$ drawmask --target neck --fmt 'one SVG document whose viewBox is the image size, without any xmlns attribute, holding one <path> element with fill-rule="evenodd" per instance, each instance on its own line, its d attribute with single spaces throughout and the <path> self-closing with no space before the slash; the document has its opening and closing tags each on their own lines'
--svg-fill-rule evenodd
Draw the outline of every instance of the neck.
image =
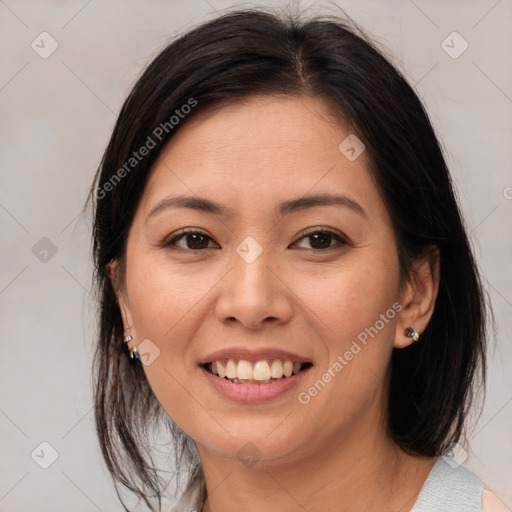
<svg viewBox="0 0 512 512">
<path fill-rule="evenodd" d="M 402 450 L 385 434 L 368 436 L 368 432 L 357 431 L 347 436 L 338 436 L 338 441 L 330 440 L 317 440 L 318 448 L 302 458 L 281 463 L 268 463 L 262 460 L 250 467 L 243 465 L 240 461 L 219 457 L 202 447 L 198 447 L 208 491 L 208 497 L 203 512 L 259 512 L 263 509 L 284 512 L 295 512 L 300 509 L 310 512 L 351 512 L 363 510 L 367 512 L 393 510 L 408 512 L 412 507 L 435 461 L 431 458 L 408 455 Z"/>
</svg>

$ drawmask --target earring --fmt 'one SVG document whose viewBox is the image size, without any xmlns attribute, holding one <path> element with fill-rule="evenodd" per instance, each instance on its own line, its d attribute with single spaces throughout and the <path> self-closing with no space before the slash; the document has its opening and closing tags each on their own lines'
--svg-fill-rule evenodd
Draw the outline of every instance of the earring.
<svg viewBox="0 0 512 512">
<path fill-rule="evenodd" d="M 411 325 L 410 327 L 406 328 L 405 332 L 405 336 L 412 338 L 415 342 L 418 341 L 419 337 L 419 335 L 416 331 Z"/>
<path fill-rule="evenodd" d="M 132 359 L 137 359 L 141 360 L 140 354 L 139 353 L 136 347 L 133 347 L 133 348 L 129 350 L 131 360 Z M 133 337 L 129 335 L 124 338 L 123 343 L 127 343 L 133 340 Z"/>
<path fill-rule="evenodd" d="M 141 358 L 139 353 L 136 347 L 133 347 L 130 351 L 130 358 L 135 359 L 139 359 L 137 360 L 141 361 Z"/>
</svg>

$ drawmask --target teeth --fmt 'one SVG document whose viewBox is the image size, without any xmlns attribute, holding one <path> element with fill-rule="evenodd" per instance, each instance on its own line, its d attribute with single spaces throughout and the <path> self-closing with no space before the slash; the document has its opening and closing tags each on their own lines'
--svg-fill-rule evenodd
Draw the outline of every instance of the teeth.
<svg viewBox="0 0 512 512">
<path fill-rule="evenodd" d="M 244 379 L 251 380 L 253 377 L 253 373 L 252 364 L 248 361 L 244 360 L 240 360 L 238 363 L 237 370 L 237 378 L 240 379 Z"/>
<path fill-rule="evenodd" d="M 270 379 L 271 375 L 270 367 L 267 361 L 263 360 L 264 361 L 259 361 L 255 363 L 252 370 L 253 374 L 253 379 L 259 381 L 264 381 Z"/>
<path fill-rule="evenodd" d="M 281 361 L 277 359 L 272 362 L 271 369 L 271 377 L 274 378 L 281 378 L 283 375 L 283 366 Z"/>
<path fill-rule="evenodd" d="M 232 379 L 237 378 L 237 366 L 234 360 L 233 359 L 229 359 L 226 365 L 226 376 L 228 379 Z"/>
<path fill-rule="evenodd" d="M 289 377 L 298 373 L 302 368 L 303 364 L 299 362 L 293 362 L 289 360 L 282 361 L 278 359 L 272 360 L 261 360 L 253 363 L 246 360 L 239 360 L 229 359 L 225 360 L 213 361 L 210 366 L 211 372 L 219 377 L 228 379 L 238 383 L 269 383 L 277 379 Z"/>
</svg>

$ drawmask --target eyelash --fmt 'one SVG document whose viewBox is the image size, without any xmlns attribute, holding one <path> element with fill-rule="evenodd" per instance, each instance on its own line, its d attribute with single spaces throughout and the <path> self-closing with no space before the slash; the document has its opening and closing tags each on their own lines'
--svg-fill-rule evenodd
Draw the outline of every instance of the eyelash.
<svg viewBox="0 0 512 512">
<path fill-rule="evenodd" d="M 337 245 L 333 245 L 324 249 L 309 249 L 316 253 L 324 253 L 341 247 L 345 245 L 349 245 L 349 242 L 343 236 L 332 230 L 327 228 L 323 228 L 309 231 L 305 230 L 301 231 L 298 241 L 314 234 L 325 234 L 330 235 L 339 242 Z M 187 235 L 196 234 L 203 236 L 212 240 L 207 234 L 199 230 L 192 228 L 183 228 L 164 241 L 161 245 L 164 248 L 171 248 L 175 246 L 184 251 L 194 252 L 203 251 L 210 248 L 208 247 L 201 249 L 186 249 L 176 246 L 176 242 Z"/>
</svg>

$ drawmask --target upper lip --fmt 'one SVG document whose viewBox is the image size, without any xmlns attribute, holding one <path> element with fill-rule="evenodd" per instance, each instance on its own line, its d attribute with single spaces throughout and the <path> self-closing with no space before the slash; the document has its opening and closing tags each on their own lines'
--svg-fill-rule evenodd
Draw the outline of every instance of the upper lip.
<svg viewBox="0 0 512 512">
<path fill-rule="evenodd" d="M 198 363 L 200 365 L 224 359 L 228 359 L 245 360 L 253 362 L 263 360 L 270 360 L 274 359 L 287 360 L 304 363 L 312 361 L 307 358 L 297 354 L 279 349 L 271 348 L 256 350 L 251 350 L 245 347 L 233 347 L 213 352 L 201 359 Z"/>
</svg>

